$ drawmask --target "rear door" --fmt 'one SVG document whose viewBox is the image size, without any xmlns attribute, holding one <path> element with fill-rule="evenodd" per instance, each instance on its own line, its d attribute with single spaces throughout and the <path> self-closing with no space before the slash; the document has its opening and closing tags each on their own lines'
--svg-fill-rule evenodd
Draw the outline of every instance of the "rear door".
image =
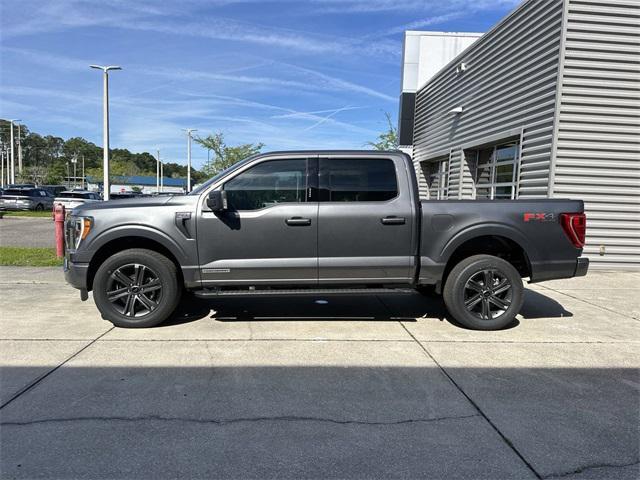
<svg viewBox="0 0 640 480">
<path fill-rule="evenodd" d="M 395 158 L 355 156 L 346 156 L 319 158 L 319 194 L 318 243 L 319 283 L 324 284 L 336 283 L 363 284 L 411 283 L 413 256 L 414 209 L 409 182 L 402 162 Z"/>
<path fill-rule="evenodd" d="M 317 259 L 318 205 L 314 185 L 317 177 L 317 160 L 305 158 L 280 158 L 261 161 L 241 171 L 223 184 L 221 188 L 226 192 L 229 210 L 219 213 L 204 210 L 198 219 L 197 230 L 201 278 L 206 285 L 317 284 Z"/>
</svg>

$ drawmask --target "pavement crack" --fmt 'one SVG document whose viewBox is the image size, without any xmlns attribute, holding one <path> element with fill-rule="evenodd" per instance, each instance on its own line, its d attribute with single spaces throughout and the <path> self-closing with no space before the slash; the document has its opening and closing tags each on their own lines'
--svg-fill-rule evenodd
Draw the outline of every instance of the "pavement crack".
<svg viewBox="0 0 640 480">
<path fill-rule="evenodd" d="M 115 327 L 113 326 L 92 340 L 55 367 L 41 375 L 17 392 L 0 406 L 0 410 L 4 408 L 25 393 L 34 388 L 47 377 L 53 373 L 80 354 L 114 329 Z"/>
<path fill-rule="evenodd" d="M 591 470 L 605 468 L 624 468 L 629 467 L 640 464 L 640 460 L 636 460 L 630 463 L 620 464 L 603 463 L 601 464 L 592 464 L 576 468 L 575 470 L 570 471 L 562 473 L 552 474 L 547 475 L 541 478 L 545 480 L 547 479 L 568 477 L 569 476 L 582 473 Z"/>
<path fill-rule="evenodd" d="M 429 351 L 424 344 L 420 342 L 406 326 L 403 322 L 399 322 L 402 327 L 424 353 L 440 370 L 451 383 L 467 400 L 478 413 L 500 437 L 503 441 L 536 477 L 537 479 L 542 480 L 542 477 L 533 466 L 515 446 L 511 440 L 501 431 L 473 399 L 463 389 L 452 376 L 437 360 Z"/>
<path fill-rule="evenodd" d="M 341 420 L 321 417 L 301 416 L 264 416 L 223 419 L 207 419 L 176 417 L 167 417 L 159 415 L 150 415 L 134 417 L 112 416 L 95 416 L 41 419 L 21 422 L 1 422 L 0 426 L 4 427 L 19 426 L 28 426 L 42 424 L 52 424 L 95 421 L 100 422 L 118 421 L 123 422 L 135 422 L 154 421 L 220 425 L 221 426 L 239 423 L 268 422 L 318 422 L 345 425 L 391 426 L 418 423 L 426 423 L 473 418 L 480 416 L 477 414 L 470 415 L 434 417 L 428 418 L 408 419 L 384 422 L 357 420 Z"/>
</svg>

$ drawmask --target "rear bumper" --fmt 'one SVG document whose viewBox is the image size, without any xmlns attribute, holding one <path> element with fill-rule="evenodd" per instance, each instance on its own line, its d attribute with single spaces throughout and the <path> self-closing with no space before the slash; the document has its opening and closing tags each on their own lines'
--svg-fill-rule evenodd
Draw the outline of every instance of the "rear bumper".
<svg viewBox="0 0 640 480">
<path fill-rule="evenodd" d="M 68 256 L 65 256 L 63 269 L 64 271 L 65 281 L 76 289 L 84 290 L 88 290 L 87 283 L 89 264 L 87 263 L 74 263 L 70 261 Z"/>
<path fill-rule="evenodd" d="M 587 273 L 589 265 L 589 259 L 585 257 L 579 257 L 576 261 L 576 267 L 574 275 L 576 277 L 585 276 Z"/>
</svg>

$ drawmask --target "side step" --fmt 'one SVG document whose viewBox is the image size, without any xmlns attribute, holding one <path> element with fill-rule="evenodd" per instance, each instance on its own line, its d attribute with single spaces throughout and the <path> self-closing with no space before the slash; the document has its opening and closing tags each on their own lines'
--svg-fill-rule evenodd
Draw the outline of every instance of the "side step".
<svg viewBox="0 0 640 480">
<path fill-rule="evenodd" d="M 279 296 L 310 295 L 318 296 L 327 295 L 365 295 L 388 294 L 406 294 L 413 293 L 414 289 L 406 288 L 342 288 L 329 288 L 323 289 L 254 289 L 232 290 L 207 289 L 197 290 L 192 293 L 196 296 L 202 298 L 252 296 Z"/>
</svg>

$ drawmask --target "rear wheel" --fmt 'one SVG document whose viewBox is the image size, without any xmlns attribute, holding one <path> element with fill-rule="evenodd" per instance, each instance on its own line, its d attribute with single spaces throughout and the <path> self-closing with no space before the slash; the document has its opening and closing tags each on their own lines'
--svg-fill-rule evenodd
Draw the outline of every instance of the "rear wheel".
<svg viewBox="0 0 640 480">
<path fill-rule="evenodd" d="M 115 254 L 106 260 L 97 270 L 93 284 L 93 294 L 96 305 L 104 318 L 110 321 L 116 326 L 128 328 L 140 328 L 156 326 L 166 320 L 174 311 L 180 299 L 181 289 L 178 284 L 175 264 L 164 256 L 154 251 L 143 249 L 129 249 Z"/>
<path fill-rule="evenodd" d="M 42 204 L 38 204 L 35 208 L 36 211 L 42 211 L 44 210 L 44 206 Z"/>
<path fill-rule="evenodd" d="M 512 323 L 522 307 L 524 292 L 522 281 L 520 275 L 513 265 L 503 259 L 489 255 L 476 255 L 463 260 L 452 269 L 447 279 L 443 294 L 446 306 L 450 314 L 462 325 L 472 329 L 481 330 L 496 330 L 504 328 Z"/>
</svg>

